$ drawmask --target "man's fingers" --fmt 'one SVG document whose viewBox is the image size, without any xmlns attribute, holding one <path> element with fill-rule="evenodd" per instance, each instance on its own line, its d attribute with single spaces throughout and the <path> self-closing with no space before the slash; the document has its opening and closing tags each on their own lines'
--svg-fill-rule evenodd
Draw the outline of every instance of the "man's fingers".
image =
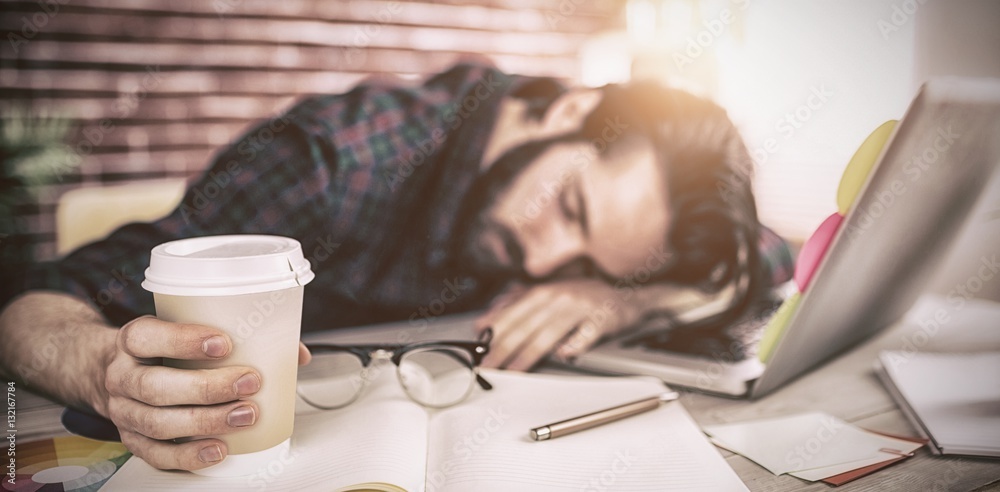
<svg viewBox="0 0 1000 492">
<path fill-rule="evenodd" d="M 307 364 L 311 361 L 312 355 L 308 348 L 301 341 L 299 345 L 298 360 L 298 365 L 302 366 Z"/>
<path fill-rule="evenodd" d="M 491 304 L 490 308 L 482 315 L 477 318 L 474 322 L 474 326 L 477 333 L 481 332 L 492 325 L 502 314 L 508 306 L 516 302 L 519 297 L 523 296 L 527 289 L 522 285 L 518 285 L 510 288 L 505 292 L 496 297 Z"/>
<path fill-rule="evenodd" d="M 126 398 L 112 398 L 109 403 L 109 411 L 112 421 L 122 430 L 137 432 L 151 438 L 161 440 L 203 435 L 217 435 L 224 434 L 253 425 L 259 418 L 259 408 L 251 401 L 238 401 L 218 406 L 190 406 L 156 407 Z"/>
<path fill-rule="evenodd" d="M 474 322 L 474 328 L 477 334 L 482 332 L 487 328 L 492 326 L 503 314 L 510 306 L 508 302 L 496 302 L 483 314 L 476 318 Z"/>
<path fill-rule="evenodd" d="M 150 316 L 135 319 L 121 328 L 118 338 L 119 348 L 135 358 L 157 358 L 162 357 L 186 360 L 211 360 L 225 357 L 232 350 L 232 344 L 228 336 L 220 330 L 202 325 L 166 322 Z"/>
<path fill-rule="evenodd" d="M 201 439 L 180 444 L 155 440 L 132 431 L 121 431 L 122 443 L 135 455 L 141 458 L 152 466 L 159 469 L 196 470 L 218 463 L 227 455 L 228 451 L 226 444 L 218 439 Z"/>
<path fill-rule="evenodd" d="M 578 356 L 586 351 L 598 342 L 603 335 L 602 329 L 600 329 L 589 320 L 585 320 L 575 331 L 570 334 L 567 338 L 555 351 L 554 355 L 560 359 L 565 360 L 569 360 Z"/>
<path fill-rule="evenodd" d="M 529 316 L 546 307 L 546 303 L 552 296 L 552 292 L 544 287 L 537 287 L 518 295 L 516 299 L 509 302 L 496 305 L 485 315 L 477 321 L 477 325 L 483 325 L 477 331 L 481 331 L 487 327 L 492 327 L 495 335 L 494 342 L 498 336 L 502 337 L 505 326 L 510 326 L 518 320 Z"/>
<path fill-rule="evenodd" d="M 539 308 L 520 312 L 525 316 L 505 318 L 494 324 L 495 337 L 491 343 L 490 350 L 481 364 L 485 367 L 503 367 L 534 335 L 536 331 L 548 329 L 552 316 L 552 311 L 543 308 Z"/>
<path fill-rule="evenodd" d="M 258 393 L 261 386 L 261 377 L 257 371 L 247 367 L 232 366 L 213 369 L 180 369 L 162 366 L 147 366 L 138 364 L 131 368 L 109 376 L 107 383 L 108 390 L 111 394 L 125 396 L 155 406 L 190 405 L 208 405 L 229 402 Z"/>
<path fill-rule="evenodd" d="M 575 325 L 569 321 L 573 318 L 566 316 L 558 316 L 559 323 L 555 323 L 543 329 L 536 330 L 534 337 L 526 342 L 522 349 L 506 365 L 507 370 L 528 371 L 536 364 L 547 355 L 574 329 Z"/>
</svg>

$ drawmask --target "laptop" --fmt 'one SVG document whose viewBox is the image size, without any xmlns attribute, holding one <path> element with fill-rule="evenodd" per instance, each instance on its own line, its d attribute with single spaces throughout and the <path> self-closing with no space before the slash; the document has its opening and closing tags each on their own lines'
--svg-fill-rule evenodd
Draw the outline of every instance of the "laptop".
<svg viewBox="0 0 1000 492">
<path fill-rule="evenodd" d="M 608 341 L 576 359 L 573 366 L 601 372 L 652 375 L 672 384 L 733 397 L 759 398 L 889 326 L 914 303 L 1000 163 L 1000 79 L 940 78 L 924 84 L 893 131 L 859 195 L 844 220 L 782 334 L 763 363 L 757 355 L 761 334 L 774 312 L 797 288 L 791 283 L 778 287 L 732 325 L 709 330 L 677 328 L 639 336 L 625 336 Z M 695 322 L 724 308 L 722 299 L 683 313 L 680 322 Z"/>
<path fill-rule="evenodd" d="M 892 133 L 868 179 L 829 247 L 799 305 L 765 363 L 756 355 L 764 327 L 784 300 L 798 289 L 790 282 L 773 290 L 736 322 L 714 330 L 647 327 L 604 342 L 566 366 L 547 361 L 543 369 L 655 376 L 669 384 L 732 397 L 756 398 L 769 393 L 890 325 L 911 306 L 955 237 L 995 169 L 1000 168 L 1000 79 L 934 79 L 923 86 Z M 357 343 L 402 343 L 443 337 L 461 339 L 470 336 L 476 313 L 422 320 L 303 334 L 306 342 Z M 724 294 L 709 302 L 697 302 L 674 317 L 682 324 L 694 323 L 724 309 L 729 302 Z"/>
</svg>

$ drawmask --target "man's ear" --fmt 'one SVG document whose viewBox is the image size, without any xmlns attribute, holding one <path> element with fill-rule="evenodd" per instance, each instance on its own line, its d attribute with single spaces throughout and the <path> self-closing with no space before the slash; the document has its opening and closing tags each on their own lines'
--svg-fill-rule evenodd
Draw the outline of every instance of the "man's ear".
<svg viewBox="0 0 1000 492">
<path fill-rule="evenodd" d="M 581 127 L 584 118 L 592 112 L 602 98 L 602 92 L 598 89 L 574 89 L 566 92 L 553 102 L 546 112 L 542 122 L 542 130 L 545 135 L 558 135 L 577 130 Z"/>
</svg>

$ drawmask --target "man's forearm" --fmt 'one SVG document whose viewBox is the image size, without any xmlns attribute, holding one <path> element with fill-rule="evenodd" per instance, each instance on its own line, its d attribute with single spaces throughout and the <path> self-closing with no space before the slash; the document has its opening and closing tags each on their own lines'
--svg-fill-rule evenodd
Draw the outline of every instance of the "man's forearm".
<svg viewBox="0 0 1000 492">
<path fill-rule="evenodd" d="M 92 409 L 103 415 L 107 415 L 104 376 L 107 365 L 114 352 L 116 340 L 116 330 L 109 326 L 100 314 L 84 301 L 66 294 L 48 291 L 31 291 L 10 302 L 0 315 L 0 372 L 5 378 L 20 382 L 33 391 L 48 395 L 70 406 Z"/>
</svg>

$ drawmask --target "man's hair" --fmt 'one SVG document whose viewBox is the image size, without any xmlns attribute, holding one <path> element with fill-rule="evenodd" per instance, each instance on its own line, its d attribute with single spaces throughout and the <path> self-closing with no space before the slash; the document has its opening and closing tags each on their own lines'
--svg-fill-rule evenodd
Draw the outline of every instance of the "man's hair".
<svg viewBox="0 0 1000 492">
<path fill-rule="evenodd" d="M 639 132 L 651 141 L 667 181 L 672 218 L 667 240 L 672 259 L 669 267 L 657 279 L 696 287 L 705 291 L 716 292 L 728 285 L 735 284 L 736 292 L 731 306 L 711 323 L 724 322 L 739 314 L 758 295 L 764 283 L 758 249 L 758 219 L 750 184 L 751 158 L 736 128 L 722 108 L 709 100 L 653 83 L 640 82 L 624 86 L 604 86 L 602 101 L 584 121 L 582 131 L 584 138 L 597 139 L 612 120 L 629 125 L 625 132 Z"/>
</svg>

